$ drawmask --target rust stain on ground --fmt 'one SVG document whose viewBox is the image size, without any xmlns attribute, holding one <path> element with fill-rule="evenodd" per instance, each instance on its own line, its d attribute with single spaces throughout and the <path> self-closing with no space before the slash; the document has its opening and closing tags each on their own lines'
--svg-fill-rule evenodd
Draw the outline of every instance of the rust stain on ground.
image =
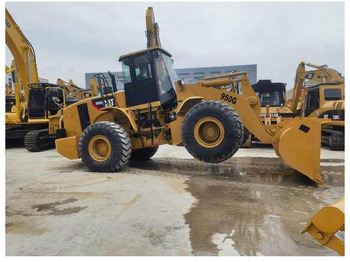
<svg viewBox="0 0 350 262">
<path fill-rule="evenodd" d="M 138 199 L 139 200 L 142 196 L 142 194 L 139 194 L 137 195 L 131 200 L 125 203 L 123 203 L 124 208 L 125 207 L 129 207 L 136 203 Z"/>
<path fill-rule="evenodd" d="M 13 234 L 23 234 L 40 235 L 46 232 L 47 231 L 41 228 L 38 228 L 31 223 L 32 224 L 28 224 L 24 222 L 12 222 L 10 223 L 6 223 L 6 234 L 12 233 Z"/>
</svg>

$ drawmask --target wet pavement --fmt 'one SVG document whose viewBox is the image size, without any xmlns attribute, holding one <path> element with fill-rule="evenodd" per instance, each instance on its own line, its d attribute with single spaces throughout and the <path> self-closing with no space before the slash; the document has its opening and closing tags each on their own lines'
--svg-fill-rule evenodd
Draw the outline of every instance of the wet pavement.
<svg viewBox="0 0 350 262">
<path fill-rule="evenodd" d="M 312 181 L 287 166 L 279 159 L 275 157 L 272 149 L 268 148 L 257 149 L 240 149 L 238 156 L 219 164 L 206 164 L 191 158 L 183 147 L 164 146 L 150 162 L 131 162 L 119 173 L 90 173 L 79 160 L 70 161 L 60 156 L 53 150 L 37 153 L 28 153 L 22 148 L 11 148 L 6 150 L 6 255 L 13 255 L 336 255 L 333 251 L 321 246 L 310 236 L 301 232 L 306 223 L 318 209 L 339 199 L 344 195 L 344 153 L 322 150 L 321 172 L 328 188 L 321 188 Z"/>
</svg>

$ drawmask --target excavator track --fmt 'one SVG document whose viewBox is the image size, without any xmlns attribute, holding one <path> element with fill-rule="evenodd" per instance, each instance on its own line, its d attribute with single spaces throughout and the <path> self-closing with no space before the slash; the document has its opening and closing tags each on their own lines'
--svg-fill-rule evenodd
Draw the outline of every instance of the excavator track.
<svg viewBox="0 0 350 262">
<path fill-rule="evenodd" d="M 24 139 L 24 145 L 27 150 L 31 152 L 38 152 L 52 148 L 54 148 L 54 138 L 49 136 L 48 129 L 42 129 L 40 130 L 35 130 L 29 131 L 26 135 Z"/>
<path fill-rule="evenodd" d="M 323 129 L 322 131 L 322 135 L 321 139 L 322 147 L 325 148 L 332 150 L 344 150 L 344 132 L 336 130 L 328 129 Z"/>
</svg>

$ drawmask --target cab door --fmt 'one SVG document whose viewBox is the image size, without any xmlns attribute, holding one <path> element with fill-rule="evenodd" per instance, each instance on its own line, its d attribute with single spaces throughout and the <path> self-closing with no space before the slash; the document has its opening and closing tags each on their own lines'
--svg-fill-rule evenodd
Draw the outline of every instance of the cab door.
<svg viewBox="0 0 350 262">
<path fill-rule="evenodd" d="M 47 91 L 46 108 L 50 115 L 56 115 L 59 110 L 63 107 L 64 103 L 64 97 L 63 90 L 55 88 L 48 88 Z"/>
<path fill-rule="evenodd" d="M 126 106 L 129 107 L 152 102 L 159 100 L 157 90 L 156 83 L 154 77 L 153 69 L 147 52 L 142 54 L 129 57 L 122 61 L 123 68 L 124 86 L 126 101 Z"/>
<path fill-rule="evenodd" d="M 315 110 L 319 109 L 320 103 L 319 88 L 315 88 L 308 91 L 307 96 L 306 94 L 304 105 L 305 105 L 304 110 L 304 116 L 306 117 L 313 113 Z"/>
</svg>

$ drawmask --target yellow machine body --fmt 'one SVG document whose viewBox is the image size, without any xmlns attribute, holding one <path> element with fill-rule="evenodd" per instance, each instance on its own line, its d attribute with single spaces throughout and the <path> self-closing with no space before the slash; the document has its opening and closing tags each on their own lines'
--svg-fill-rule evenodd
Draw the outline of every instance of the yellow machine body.
<svg viewBox="0 0 350 262">
<path fill-rule="evenodd" d="M 129 139 L 124 143 L 130 143 L 130 150 L 134 152 L 149 148 L 155 148 L 163 144 L 178 145 L 184 143 L 184 137 L 182 131 L 190 111 L 209 103 L 214 107 L 220 107 L 224 111 L 238 112 L 234 119 L 243 125 L 248 131 L 264 143 L 272 144 L 275 151 L 288 165 L 320 184 L 324 183 L 319 169 L 320 163 L 321 125 L 332 121 L 328 119 L 318 119 L 314 117 L 289 119 L 276 124 L 264 125 L 260 119 L 261 109 L 260 100 L 252 88 L 246 72 L 234 72 L 230 74 L 204 78 L 203 81 L 193 84 L 185 84 L 174 79 L 175 72 L 172 66 L 171 54 L 161 48 L 158 33 L 158 26 L 154 23 L 153 9 L 148 9 L 146 14 L 147 42 L 147 49 L 123 55 L 118 60 L 122 62 L 124 82 L 125 91 L 112 92 L 95 97 L 91 97 L 67 107 L 63 111 L 63 120 L 60 128 L 65 129 L 66 137 L 55 140 L 57 152 L 70 159 L 76 159 L 84 156 L 83 162 L 89 164 L 96 156 L 97 151 L 102 151 L 110 145 L 104 142 L 105 138 L 99 133 L 90 140 L 84 140 L 91 130 L 106 132 L 98 127 L 98 123 L 108 129 L 110 125 L 118 124 L 118 133 Z M 211 117 L 203 117 L 194 124 L 193 135 L 195 140 L 205 149 L 217 147 L 223 136 L 231 130 L 224 130 L 221 122 Z M 144 90 L 150 91 L 157 89 L 158 98 L 150 98 L 149 102 L 129 102 L 137 98 L 144 101 L 137 91 L 147 96 Z M 142 114 L 151 116 L 156 125 L 140 125 Z M 169 79 L 166 88 L 173 82 L 171 89 L 164 89 L 162 79 Z M 100 141 L 92 151 L 89 143 L 92 141 Z M 138 80 L 139 75 L 144 76 L 147 71 L 149 76 L 144 80 Z M 171 95 L 167 96 L 169 100 L 165 100 L 162 94 L 167 95 L 170 91 Z M 97 106 L 103 99 L 104 103 L 102 107 Z M 80 142 L 82 147 L 85 151 L 80 152 L 79 146 Z M 125 153 L 131 154 L 127 145 Z M 236 86 L 240 82 L 240 93 Z M 221 88 L 228 85 L 233 88 Z M 224 161 L 216 158 L 216 162 Z M 161 56 L 163 63 L 159 63 Z M 96 170 L 96 165 L 91 167 Z M 117 162 L 117 168 L 121 168 Z M 150 84 L 144 85 L 145 81 Z M 199 129 L 203 131 L 197 133 Z M 86 154 L 91 156 L 86 158 Z M 139 65 L 140 61 L 144 63 Z"/>
<path fill-rule="evenodd" d="M 81 126 L 78 109 L 79 105 L 86 104 L 88 108 L 89 119 L 92 124 L 101 121 L 110 121 L 120 123 L 129 134 L 132 142 L 132 149 L 135 150 L 143 147 L 167 144 L 172 144 L 176 145 L 182 143 L 181 134 L 181 128 L 184 117 L 191 108 L 202 101 L 216 100 L 227 104 L 236 110 L 240 116 L 245 127 L 261 141 L 267 143 L 272 144 L 277 154 L 289 165 L 318 183 L 323 184 L 323 181 L 319 171 L 320 151 L 320 140 L 321 124 L 326 121 L 313 118 L 304 119 L 298 118 L 284 121 L 276 125 L 271 129 L 263 125 L 260 120 L 260 103 L 258 97 L 251 87 L 248 76 L 243 75 L 241 79 L 242 85 L 242 94 L 240 95 L 231 91 L 207 87 L 198 84 L 192 85 L 176 82 L 177 106 L 174 110 L 177 115 L 177 119 L 170 123 L 166 123 L 163 117 L 164 113 L 161 108 L 159 102 L 151 103 L 152 109 L 161 125 L 159 136 L 153 138 L 153 144 L 151 143 L 152 137 L 142 137 L 142 141 L 133 135 L 138 133 L 135 114 L 136 110 L 148 112 L 149 104 L 140 105 L 133 107 L 126 107 L 124 91 L 113 93 L 114 99 L 117 101 L 118 107 L 112 106 L 102 109 L 98 109 L 94 107 L 92 102 L 94 98 L 88 98 L 68 107 L 63 110 L 64 127 L 68 138 L 56 139 L 56 148 L 58 153 L 70 159 L 74 159 L 79 158 L 78 147 L 78 142 L 83 130 Z M 140 132 L 145 133 L 150 131 L 146 129 L 141 129 Z M 171 136 L 167 135 L 171 132 Z"/>
<path fill-rule="evenodd" d="M 345 249 L 344 240 L 338 238 L 335 234 L 339 231 L 345 231 L 345 213 L 344 198 L 334 203 L 319 210 L 311 219 L 307 225 L 304 229 L 302 233 L 307 232 L 321 244 L 330 248 L 342 256 L 346 255 L 345 254 Z"/>
</svg>

